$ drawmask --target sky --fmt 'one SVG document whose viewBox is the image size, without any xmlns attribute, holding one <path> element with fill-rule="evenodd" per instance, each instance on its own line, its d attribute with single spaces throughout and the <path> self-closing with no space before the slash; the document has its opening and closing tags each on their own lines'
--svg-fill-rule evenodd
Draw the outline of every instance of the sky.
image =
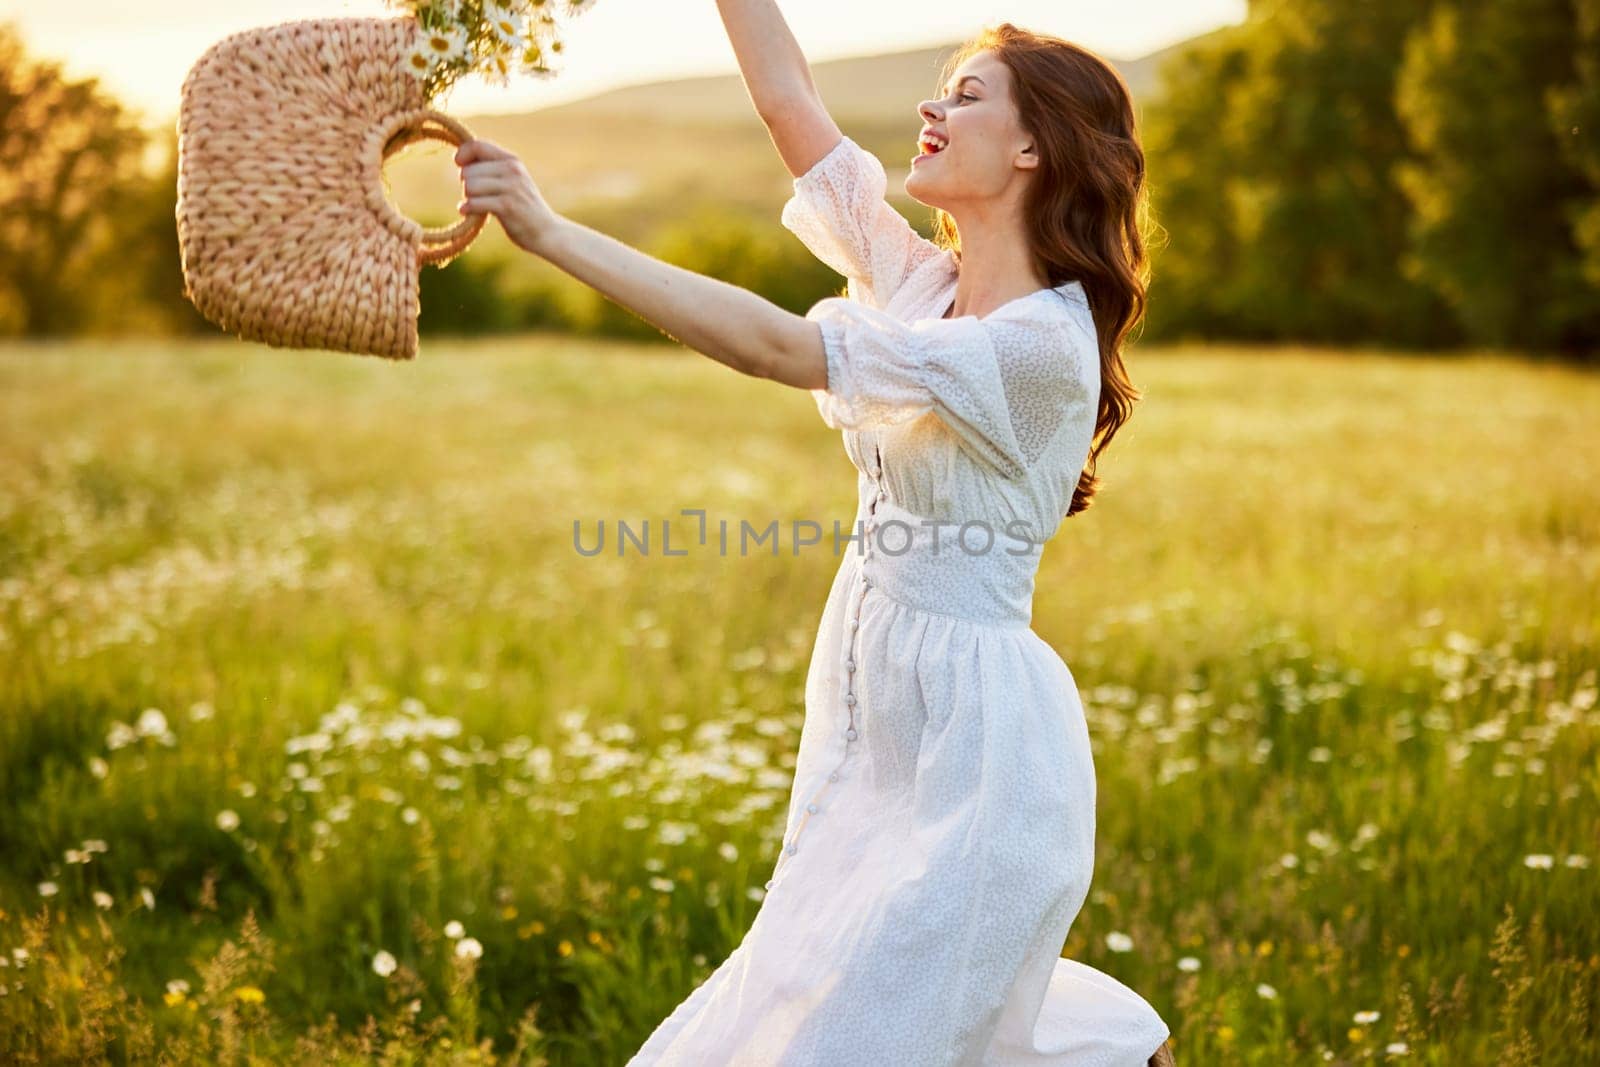
<svg viewBox="0 0 1600 1067">
<path fill-rule="evenodd" d="M 293 19 L 350 16 L 395 16 L 400 12 L 379 0 L 80 0 L 76 3 L 0 0 L 0 21 L 18 25 L 29 53 L 62 61 L 69 75 L 94 76 L 151 124 L 175 122 L 183 76 L 209 45 L 231 32 Z M 779 7 L 810 61 L 905 50 L 953 42 L 972 35 L 985 24 L 1004 21 L 1067 38 L 1113 59 L 1133 58 L 1245 16 L 1246 0 L 1123 0 L 1113 3 L 1072 0 L 779 0 Z M 597 0 L 589 10 L 562 23 L 563 70 L 554 79 L 516 78 L 504 89 L 473 79 L 459 83 L 442 103 L 461 114 L 534 110 L 622 85 L 706 74 L 737 73 L 737 65 L 720 22 L 716 0 Z"/>
</svg>

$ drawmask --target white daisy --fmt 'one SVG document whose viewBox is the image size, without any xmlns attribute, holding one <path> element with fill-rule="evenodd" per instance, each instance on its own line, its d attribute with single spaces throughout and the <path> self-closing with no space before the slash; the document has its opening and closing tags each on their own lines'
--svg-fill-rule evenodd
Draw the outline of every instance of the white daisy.
<svg viewBox="0 0 1600 1067">
<path fill-rule="evenodd" d="M 484 5 L 484 18 L 496 38 L 508 45 L 517 45 L 526 26 L 524 16 L 520 13 L 496 3 L 491 2 Z"/>
<path fill-rule="evenodd" d="M 419 46 L 409 50 L 403 59 L 402 64 L 405 70 L 417 80 L 422 80 L 430 73 L 433 67 L 432 57 Z"/>
<path fill-rule="evenodd" d="M 468 40 L 464 31 L 458 27 L 452 27 L 448 29 L 438 29 L 424 30 L 422 36 L 422 51 L 436 62 L 449 62 L 466 57 L 468 46 Z"/>
</svg>

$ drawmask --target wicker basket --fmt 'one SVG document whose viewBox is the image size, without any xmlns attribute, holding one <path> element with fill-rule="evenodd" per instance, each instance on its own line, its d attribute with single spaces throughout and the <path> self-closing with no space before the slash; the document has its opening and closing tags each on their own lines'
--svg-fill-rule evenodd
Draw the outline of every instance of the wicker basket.
<svg viewBox="0 0 1600 1067">
<path fill-rule="evenodd" d="M 486 215 L 470 215 L 446 228 L 428 229 L 399 213 L 387 197 L 381 172 L 386 159 L 406 145 L 428 138 L 459 144 L 473 136 L 459 121 L 427 107 L 420 83 L 401 66 L 417 23 L 405 17 L 298 20 L 236 33 L 217 42 L 197 61 L 184 80 L 178 124 L 179 156 L 176 216 L 186 296 L 207 319 L 240 337 L 278 347 L 315 348 L 411 360 L 417 352 L 418 277 L 422 264 L 444 264 L 466 249 L 482 229 Z"/>
</svg>

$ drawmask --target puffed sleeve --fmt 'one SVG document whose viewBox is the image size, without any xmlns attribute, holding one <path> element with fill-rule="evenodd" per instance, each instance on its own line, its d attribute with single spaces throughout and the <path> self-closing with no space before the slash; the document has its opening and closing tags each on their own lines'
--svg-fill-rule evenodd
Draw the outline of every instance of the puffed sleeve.
<svg viewBox="0 0 1600 1067">
<path fill-rule="evenodd" d="M 826 424 L 836 429 L 866 429 L 894 425 L 934 411 L 978 459 L 1008 478 L 1021 477 L 1071 421 L 1087 419 L 1092 428 L 1098 398 L 1098 361 L 1086 347 L 1084 332 L 1056 319 L 1025 315 L 903 321 L 890 314 L 838 296 L 819 301 L 805 316 L 820 326 L 827 365 L 827 386 L 811 392 Z"/>
<path fill-rule="evenodd" d="M 887 176 L 880 160 L 845 135 L 833 149 L 793 183 L 794 194 L 782 207 L 781 221 L 823 262 L 848 279 L 851 298 L 883 309 L 908 275 L 927 258 L 941 254 L 942 248 L 918 234 L 908 221 L 885 200 Z"/>
</svg>

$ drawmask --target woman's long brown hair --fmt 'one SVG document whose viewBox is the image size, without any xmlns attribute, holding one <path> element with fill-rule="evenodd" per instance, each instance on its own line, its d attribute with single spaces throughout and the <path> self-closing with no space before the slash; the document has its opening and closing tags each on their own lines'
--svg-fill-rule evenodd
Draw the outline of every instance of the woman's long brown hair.
<svg viewBox="0 0 1600 1067">
<path fill-rule="evenodd" d="M 1012 73 L 1012 93 L 1023 129 L 1033 138 L 1041 160 L 1038 177 L 1025 199 L 1024 217 L 1037 222 L 1030 226 L 1031 254 L 1053 287 L 1079 280 L 1087 295 L 1097 332 L 1101 383 L 1096 427 L 1086 462 L 1066 515 L 1085 510 L 1101 483 L 1095 472 L 1098 458 L 1127 419 L 1141 395 L 1129 379 L 1120 353 L 1129 334 L 1144 316 L 1150 271 L 1145 243 L 1149 214 L 1143 149 L 1137 133 L 1131 95 L 1118 72 L 1098 56 L 1066 40 L 1025 30 L 1007 22 L 986 28 L 949 58 L 939 84 L 943 85 L 958 66 L 978 51 L 992 50 Z M 944 210 L 935 210 L 934 241 L 960 259 L 959 236 L 953 219 Z"/>
</svg>

